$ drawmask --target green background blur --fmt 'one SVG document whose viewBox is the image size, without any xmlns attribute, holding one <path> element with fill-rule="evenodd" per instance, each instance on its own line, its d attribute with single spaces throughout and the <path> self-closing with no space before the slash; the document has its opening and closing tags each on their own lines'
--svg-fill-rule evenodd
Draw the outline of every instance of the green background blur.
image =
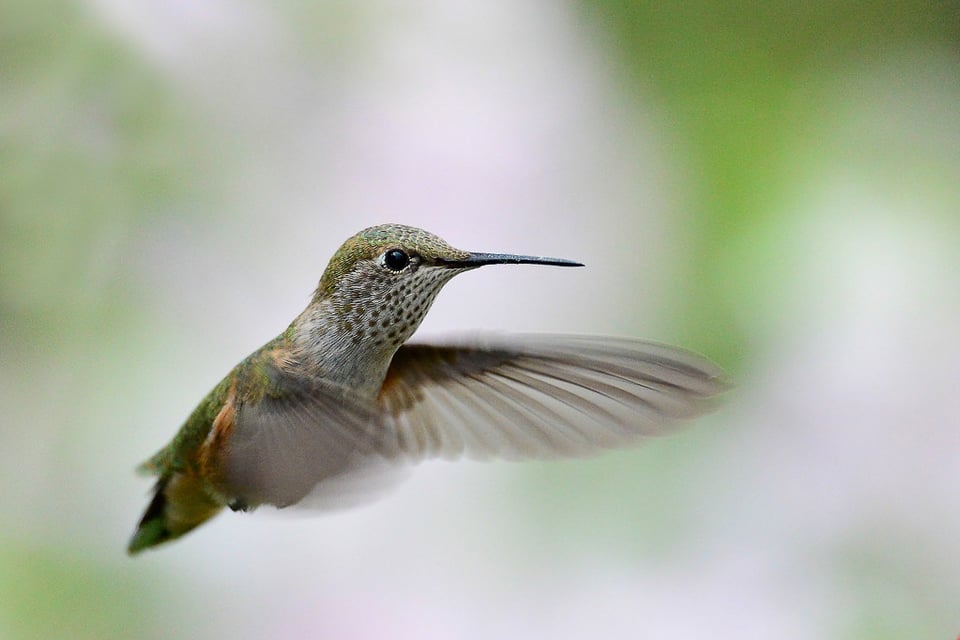
<svg viewBox="0 0 960 640">
<path fill-rule="evenodd" d="M 891 2 L 732 3 L 382 1 L 297 3 L 2 0 L 0 15 L 0 638 L 328 637 L 359 638 L 953 638 L 960 632 L 960 428 L 960 22 L 960 3 Z M 739 385 L 723 410 L 673 438 L 588 461 L 523 464 L 428 463 L 377 505 L 320 517 L 227 514 L 173 545 L 132 560 L 122 552 L 150 487 L 132 468 L 168 440 L 196 402 L 235 362 L 280 331 L 302 309 L 329 256 L 353 231 L 389 220 L 426 228 L 467 249 L 569 256 L 589 265 L 578 271 L 507 268 L 463 276 L 445 290 L 419 335 L 469 328 L 589 332 L 644 336 L 696 348 L 730 369 Z"/>
</svg>

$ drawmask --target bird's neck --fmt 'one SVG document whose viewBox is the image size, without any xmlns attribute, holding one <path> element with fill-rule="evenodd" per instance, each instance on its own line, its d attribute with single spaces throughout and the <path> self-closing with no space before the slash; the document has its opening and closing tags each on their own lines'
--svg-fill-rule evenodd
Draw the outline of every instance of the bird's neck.
<svg viewBox="0 0 960 640">
<path fill-rule="evenodd" d="M 294 322 L 293 346 L 298 360 L 309 371 L 339 385 L 346 387 L 358 393 L 374 397 L 380 390 L 397 347 L 366 338 L 358 320 L 344 313 L 331 298 L 313 301 Z"/>
</svg>

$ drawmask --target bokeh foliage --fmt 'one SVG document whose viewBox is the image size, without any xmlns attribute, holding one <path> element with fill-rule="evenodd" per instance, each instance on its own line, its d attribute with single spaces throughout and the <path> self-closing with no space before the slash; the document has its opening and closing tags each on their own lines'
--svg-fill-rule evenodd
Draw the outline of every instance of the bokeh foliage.
<svg viewBox="0 0 960 640">
<path fill-rule="evenodd" d="M 54 456 L 61 466 L 81 465 L 80 442 L 109 433 L 108 425 L 88 419 L 92 408 L 123 392 L 104 376 L 104 361 L 117 357 L 116 349 L 137 314 L 135 305 L 143 297 L 126 278 L 131 240 L 149 221 L 175 215 L 178 203 L 203 197 L 204 188 L 216 188 L 203 146 L 203 129 L 170 80 L 102 25 L 84 4 L 60 0 L 7 0 L 0 4 L 0 350 L 3 360 L 1 403 L 4 407 L 0 439 L 8 499 L 0 541 L 0 636 L 7 638 L 96 638 L 149 637 L 150 613 L 137 607 L 152 592 L 145 579 L 122 571 L 120 556 L 113 562 L 84 552 L 81 541 L 73 536 L 72 506 L 88 502 L 70 494 L 77 488 L 48 476 L 45 465 L 31 466 L 30 442 L 43 449 L 55 437 Z M 56 487 L 48 505 L 31 502 L 37 513 L 24 513 L 31 501 L 22 488 Z M 36 514 L 50 510 L 54 526 L 39 536 L 34 530 Z M 91 396 L 95 378 L 103 397 Z M 206 176 L 202 189 L 192 176 Z"/>
<path fill-rule="evenodd" d="M 0 167 L 0 320 L 4 325 L 3 341 L 16 337 L 28 341 L 71 341 L 116 316 L 103 301 L 118 294 L 124 283 L 110 277 L 122 269 L 124 242 L 137 227 L 158 216 L 171 215 L 180 201 L 201 196 L 193 175 L 206 175 L 206 188 L 213 188 L 200 125 L 170 79 L 97 22 L 84 5 L 62 0 L 23 1 L 9 0 L 0 6 Z"/>
<path fill-rule="evenodd" d="M 887 0 L 868 2 L 708 2 L 664 3 L 640 1 L 584 0 L 581 4 L 584 18 L 598 27 L 602 44 L 610 53 L 622 78 L 642 95 L 659 99 L 667 128 L 682 142 L 683 165 L 696 179 L 684 182 L 683 188 L 696 190 L 680 196 L 695 213 L 694 224 L 701 245 L 693 252 L 686 307 L 678 313 L 686 333 L 708 353 L 717 354 L 722 362 L 735 363 L 751 350 L 749 328 L 737 319 L 739 310 L 756 302 L 758 288 L 768 294 L 784 280 L 768 276 L 775 261 L 769 236 L 787 228 L 798 181 L 809 177 L 810 166 L 837 150 L 830 137 L 846 86 L 868 67 L 888 63 L 910 50 L 943 51 L 957 62 L 960 52 L 960 3 Z M 703 322 L 703 308 L 710 308 L 711 322 Z M 894 84 L 890 92 L 904 90 Z"/>
</svg>

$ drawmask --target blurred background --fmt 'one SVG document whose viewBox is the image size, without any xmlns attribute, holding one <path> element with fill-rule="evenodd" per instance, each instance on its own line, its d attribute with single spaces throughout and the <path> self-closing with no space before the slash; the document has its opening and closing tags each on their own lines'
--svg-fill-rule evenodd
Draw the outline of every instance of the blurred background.
<svg viewBox="0 0 960 640">
<path fill-rule="evenodd" d="M 953 638 L 960 632 L 960 429 L 960 213 L 960 5 L 955 2 L 714 2 L 437 0 L 349 2 L 2 0 L 0 18 L 0 638 L 217 637 L 248 638 Z M 195 404 L 238 360 L 283 329 L 305 305 L 331 253 L 358 229 L 389 220 L 424 227 L 465 249 L 567 256 L 589 265 L 577 271 L 503 267 L 466 275 L 447 286 L 418 335 L 473 328 L 618 334 L 658 339 L 701 351 L 730 370 L 739 384 L 722 411 L 646 447 L 585 461 L 519 464 L 429 463 L 375 506 L 311 517 L 225 514 L 175 544 L 130 560 L 123 552 L 151 486 L 132 469 L 168 441 Z"/>
</svg>

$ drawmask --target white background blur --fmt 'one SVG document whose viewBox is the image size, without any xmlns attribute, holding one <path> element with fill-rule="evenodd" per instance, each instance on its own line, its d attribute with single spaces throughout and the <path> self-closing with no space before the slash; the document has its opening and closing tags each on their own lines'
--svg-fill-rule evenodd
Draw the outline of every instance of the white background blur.
<svg viewBox="0 0 960 640">
<path fill-rule="evenodd" d="M 960 41 L 955 3 L 874 2 L 858 8 L 780 3 L 742 14 L 731 2 L 672 9 L 643 3 L 437 0 L 303 3 L 8 0 L 0 9 L 0 605 L 0 638 L 209 637 L 252 638 L 954 638 L 960 631 L 960 287 Z M 738 385 L 722 410 L 668 440 L 586 461 L 522 464 L 428 463 L 374 506 L 325 515 L 225 514 L 176 543 L 130 560 L 123 552 L 151 486 L 132 469 L 168 441 L 196 403 L 237 361 L 281 331 L 304 306 L 332 252 L 357 229 L 387 221 L 421 226 L 466 249 L 570 257 L 586 269 L 492 268 L 460 277 L 444 289 L 418 336 L 472 328 L 632 335 L 677 343 L 705 353 L 731 371 Z"/>
</svg>

